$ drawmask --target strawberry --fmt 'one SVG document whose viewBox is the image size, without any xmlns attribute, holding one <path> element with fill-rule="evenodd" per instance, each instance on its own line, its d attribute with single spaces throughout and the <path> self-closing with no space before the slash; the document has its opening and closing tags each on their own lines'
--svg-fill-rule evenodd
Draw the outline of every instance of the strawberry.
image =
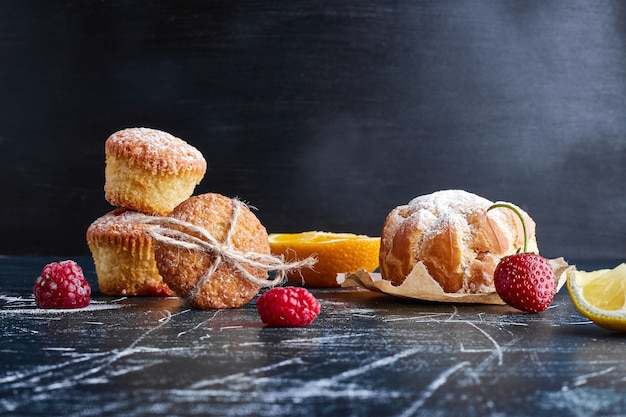
<svg viewBox="0 0 626 417">
<path fill-rule="evenodd" d="M 494 274 L 494 283 L 496 291 L 502 300 L 511 306 L 523 311 L 531 313 L 538 313 L 547 309 L 552 302 L 557 288 L 557 282 L 552 268 L 546 259 L 537 254 L 526 252 L 527 244 L 526 226 L 523 216 L 515 206 L 505 203 L 498 203 L 491 206 L 488 210 L 499 207 L 509 209 L 515 212 L 521 221 L 524 234 L 524 244 L 522 252 L 502 258 L 496 268 Z"/>
<path fill-rule="evenodd" d="M 545 259 L 539 255 L 531 253 L 520 253 L 502 258 L 494 273 L 494 281 L 496 292 L 509 305 L 523 311 L 531 313 L 538 313 L 546 310 L 551 303 L 556 292 L 556 281 L 552 267 Z"/>
</svg>

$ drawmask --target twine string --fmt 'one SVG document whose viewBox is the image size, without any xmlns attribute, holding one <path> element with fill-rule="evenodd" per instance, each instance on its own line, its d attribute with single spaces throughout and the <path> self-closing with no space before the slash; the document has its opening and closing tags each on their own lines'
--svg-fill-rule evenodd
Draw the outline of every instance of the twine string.
<svg viewBox="0 0 626 417">
<path fill-rule="evenodd" d="M 286 262 L 282 256 L 252 252 L 242 252 L 233 246 L 232 239 L 243 202 L 233 198 L 233 209 L 230 220 L 230 225 L 223 242 L 219 242 L 204 228 L 185 221 L 170 217 L 158 217 L 137 214 L 137 222 L 153 225 L 145 231 L 156 240 L 165 244 L 181 248 L 214 254 L 215 258 L 213 263 L 196 284 L 189 295 L 188 300 L 194 300 L 198 293 L 207 281 L 224 261 L 237 269 L 241 276 L 250 282 L 261 287 L 273 287 L 283 283 L 288 271 L 305 267 L 310 267 L 317 261 L 314 256 L 291 262 Z M 275 279 L 260 279 L 251 274 L 244 266 L 255 268 L 269 272 L 273 270 L 276 274 Z"/>
</svg>

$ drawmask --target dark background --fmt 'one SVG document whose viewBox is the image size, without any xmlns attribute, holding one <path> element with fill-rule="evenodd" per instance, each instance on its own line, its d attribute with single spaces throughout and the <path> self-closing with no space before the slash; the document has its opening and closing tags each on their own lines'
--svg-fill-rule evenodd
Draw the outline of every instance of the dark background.
<svg viewBox="0 0 626 417">
<path fill-rule="evenodd" d="M 617 1 L 423 1 L 407 0 L 293 1 L 7 1 L 0 4 L 0 254 L 88 255 L 84 232 L 91 222 L 111 209 L 104 199 L 104 140 L 121 128 L 145 126 L 165 130 L 195 145 L 206 157 L 210 169 L 195 194 L 210 191 L 238 197 L 258 208 L 257 215 L 270 232 L 292 232 L 317 229 L 378 235 L 388 211 L 418 195 L 448 188 L 462 188 L 494 200 L 511 200 L 526 209 L 537 222 L 539 243 L 543 256 L 579 259 L 622 259 L 626 254 L 626 2 Z"/>
</svg>

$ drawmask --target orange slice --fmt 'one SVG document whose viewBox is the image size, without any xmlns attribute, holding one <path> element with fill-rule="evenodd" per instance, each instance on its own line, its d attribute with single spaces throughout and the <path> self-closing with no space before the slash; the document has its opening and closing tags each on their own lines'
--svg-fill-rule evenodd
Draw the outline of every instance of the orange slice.
<svg viewBox="0 0 626 417">
<path fill-rule="evenodd" d="M 567 277 L 567 286 L 571 297 L 577 309 L 586 317 L 599 326 L 615 331 L 626 332 L 626 264 L 622 263 L 613 269 L 605 269 L 587 272 L 572 270 Z"/>
<path fill-rule="evenodd" d="M 287 276 L 291 281 L 300 283 L 308 287 L 338 287 L 339 285 L 336 280 L 338 273 L 354 272 L 358 270 L 374 271 L 379 265 L 380 238 L 348 233 L 340 233 L 313 231 L 298 233 L 277 233 L 269 235 L 269 241 L 272 253 L 278 255 L 283 255 L 287 261 L 300 260 L 314 255 L 318 261 L 312 268 L 305 268 L 289 272 Z"/>
</svg>

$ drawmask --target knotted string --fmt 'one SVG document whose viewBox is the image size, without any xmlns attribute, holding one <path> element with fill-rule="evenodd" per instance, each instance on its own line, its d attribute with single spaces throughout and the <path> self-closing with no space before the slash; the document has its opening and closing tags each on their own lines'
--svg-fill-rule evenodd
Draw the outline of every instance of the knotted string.
<svg viewBox="0 0 626 417">
<path fill-rule="evenodd" d="M 222 262 L 226 262 L 235 268 L 246 280 L 260 287 L 272 287 L 282 284 L 285 280 L 288 271 L 305 267 L 311 267 L 317 260 L 314 256 L 291 262 L 286 262 L 282 256 L 278 256 L 253 252 L 242 252 L 233 246 L 231 239 L 234 233 L 241 208 L 245 204 L 233 198 L 233 209 L 230 221 L 230 226 L 223 242 L 219 242 L 204 228 L 185 221 L 170 217 L 157 217 L 138 214 L 135 220 L 140 223 L 154 225 L 145 231 L 157 241 L 180 248 L 199 251 L 212 254 L 216 257 L 213 263 L 196 284 L 186 299 L 188 303 L 194 300 L 207 281 L 215 272 Z M 244 266 L 264 270 L 268 272 L 273 271 L 277 274 L 274 279 L 260 279 L 251 274 Z M 201 236 L 201 238 L 194 236 L 194 234 Z"/>
</svg>

